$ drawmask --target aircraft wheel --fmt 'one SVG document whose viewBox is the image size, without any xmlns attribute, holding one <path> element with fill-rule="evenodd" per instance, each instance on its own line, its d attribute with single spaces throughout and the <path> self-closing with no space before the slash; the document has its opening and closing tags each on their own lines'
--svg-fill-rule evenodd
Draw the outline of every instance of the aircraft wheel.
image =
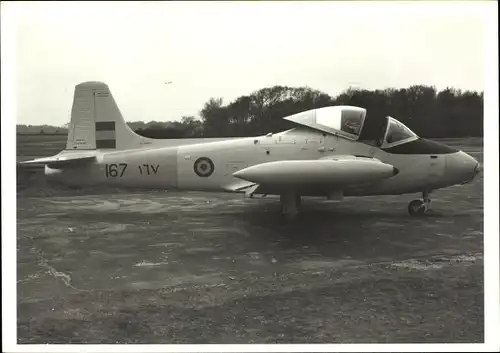
<svg viewBox="0 0 500 353">
<path fill-rule="evenodd" d="M 417 199 L 410 202 L 408 206 L 408 211 L 411 216 L 420 216 L 424 214 L 427 210 L 427 206 L 425 202 Z"/>
</svg>

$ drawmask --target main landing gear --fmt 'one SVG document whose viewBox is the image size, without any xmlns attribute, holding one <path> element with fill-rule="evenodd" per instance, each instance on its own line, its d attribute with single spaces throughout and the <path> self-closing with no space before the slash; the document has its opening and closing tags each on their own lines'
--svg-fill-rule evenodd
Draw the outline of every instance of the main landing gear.
<svg viewBox="0 0 500 353">
<path fill-rule="evenodd" d="M 429 192 L 424 192 L 422 193 L 423 197 L 422 199 L 417 199 L 410 202 L 408 206 L 408 211 L 411 216 L 421 216 L 425 214 L 430 208 L 431 199 L 429 197 Z"/>
<path fill-rule="evenodd" d="M 300 195 L 296 195 L 295 193 L 285 193 L 280 195 L 281 217 L 285 220 L 291 220 L 295 218 L 298 214 L 300 210 L 301 203 L 301 199 Z"/>
</svg>

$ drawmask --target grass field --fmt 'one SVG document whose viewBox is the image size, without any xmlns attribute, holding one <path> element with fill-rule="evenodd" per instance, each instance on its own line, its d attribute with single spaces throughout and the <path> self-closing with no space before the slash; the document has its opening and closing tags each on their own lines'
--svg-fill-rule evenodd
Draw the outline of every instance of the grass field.
<svg viewBox="0 0 500 353">
<path fill-rule="evenodd" d="M 44 157 L 54 155 L 58 153 L 66 147 L 66 143 L 67 135 L 17 135 L 16 142 L 16 152 L 17 160 L 21 161 L 37 157 Z"/>
<path fill-rule="evenodd" d="M 334 204 L 305 199 L 303 212 L 294 224 L 282 225 L 277 221 L 278 204 L 276 198 L 258 200 L 244 199 L 239 195 L 174 192 L 110 192 L 103 194 L 66 190 L 39 190 L 40 183 L 27 184 L 17 194 L 18 342 L 23 343 L 293 343 L 483 342 L 483 176 L 479 175 L 472 183 L 436 191 L 433 195 L 433 209 L 425 219 L 407 216 L 407 202 L 417 195 L 353 198 Z M 18 141 L 18 159 L 25 159 L 28 154 L 38 157 L 52 154 L 64 141 L 47 136 Z M 481 142 L 455 140 L 450 142 L 464 150 L 475 149 L 474 156 L 482 163 Z"/>
</svg>

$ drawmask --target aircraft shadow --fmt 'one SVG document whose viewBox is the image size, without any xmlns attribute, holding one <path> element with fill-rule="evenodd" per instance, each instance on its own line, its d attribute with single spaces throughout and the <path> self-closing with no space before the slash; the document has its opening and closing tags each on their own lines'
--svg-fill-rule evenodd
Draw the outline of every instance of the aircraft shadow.
<svg viewBox="0 0 500 353">
<path fill-rule="evenodd" d="M 431 209 L 425 215 L 418 217 L 412 217 L 407 212 L 405 203 L 401 203 L 400 207 L 393 209 L 374 209 L 368 205 L 366 208 L 360 207 L 346 206 L 338 204 L 323 204 L 309 205 L 302 208 L 300 213 L 293 220 L 285 220 L 280 217 L 279 204 L 268 204 L 265 209 L 258 205 L 250 205 L 241 213 L 230 213 L 227 215 L 251 224 L 268 225 L 278 224 L 285 225 L 338 224 L 358 225 L 369 221 L 385 221 L 410 222 L 417 220 L 439 218 L 451 218 L 469 216 L 468 214 L 463 214 L 456 213 L 450 214 L 437 210 Z"/>
<path fill-rule="evenodd" d="M 280 221 L 279 216 L 279 205 L 270 204 L 265 211 L 260 207 L 249 206 L 245 212 L 219 216 L 232 218 L 250 233 L 249 242 L 257 248 L 266 248 L 278 255 L 288 251 L 317 255 L 331 259 L 342 259 L 347 257 L 358 258 L 377 256 L 385 256 L 389 258 L 396 258 L 418 250 L 433 248 L 442 240 L 436 236 L 436 228 L 427 228 L 427 223 L 432 224 L 439 220 L 445 220 L 450 221 L 473 217 L 468 214 L 450 214 L 432 210 L 425 216 L 416 218 L 409 215 L 405 209 L 395 210 L 373 210 L 360 208 L 348 207 L 339 204 L 323 205 L 313 205 L 304 208 L 302 212 L 292 221 Z M 440 226 L 450 229 L 446 223 Z"/>
<path fill-rule="evenodd" d="M 411 217 L 406 211 L 406 202 L 352 202 L 327 204 L 319 202 L 308 202 L 294 220 L 284 222 L 280 217 L 280 202 L 252 203 L 235 206 L 222 203 L 212 207 L 183 210 L 182 207 L 170 208 L 167 201 L 151 213 L 143 211 L 141 206 L 131 209 L 116 209 L 108 211 L 100 209 L 75 209 L 65 212 L 64 221 L 74 224 L 111 223 L 130 223 L 137 226 L 138 239 L 153 239 L 149 234 L 159 233 L 164 241 L 171 239 L 181 242 L 185 234 L 194 234 L 192 228 L 196 229 L 196 242 L 202 244 L 207 243 L 231 253 L 236 251 L 269 253 L 280 261 L 293 261 L 304 256 L 321 257 L 330 259 L 365 258 L 384 256 L 390 258 L 398 257 L 416 251 L 435 248 L 442 238 L 436 237 L 437 228 L 427 228 L 427 223 L 437 225 L 445 233 L 454 233 L 452 224 L 456 223 L 460 231 L 465 220 L 475 217 L 467 213 L 453 213 L 446 211 L 432 210 L 423 217 Z M 208 238 L 204 234 L 204 228 L 216 230 Z M 438 220 L 446 221 L 439 226 Z M 154 233 L 149 233 L 149 228 L 154 229 Z M 453 242 L 457 240 L 447 239 Z"/>
</svg>

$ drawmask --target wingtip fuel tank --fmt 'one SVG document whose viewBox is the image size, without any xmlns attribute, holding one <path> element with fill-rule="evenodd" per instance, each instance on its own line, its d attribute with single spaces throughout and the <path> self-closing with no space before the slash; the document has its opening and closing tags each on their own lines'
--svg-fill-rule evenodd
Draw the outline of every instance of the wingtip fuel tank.
<svg viewBox="0 0 500 353">
<path fill-rule="evenodd" d="M 376 160 L 359 158 L 361 159 L 341 160 L 330 159 L 318 160 L 297 160 L 268 162 L 248 167 L 233 173 L 233 176 L 248 181 L 263 184 L 272 184 L 276 183 L 285 184 L 321 183 L 324 184 L 354 184 L 374 181 L 391 177 L 397 174 L 398 170 L 391 165 Z"/>
</svg>

